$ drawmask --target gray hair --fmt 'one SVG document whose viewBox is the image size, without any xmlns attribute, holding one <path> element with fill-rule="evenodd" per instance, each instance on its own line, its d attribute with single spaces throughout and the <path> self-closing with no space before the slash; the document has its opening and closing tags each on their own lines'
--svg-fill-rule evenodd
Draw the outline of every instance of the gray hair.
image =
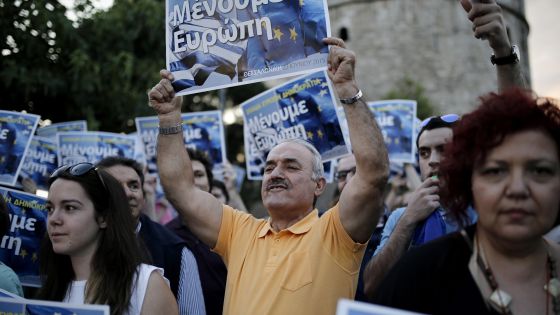
<svg viewBox="0 0 560 315">
<path fill-rule="evenodd" d="M 321 154 L 318 151 L 310 142 L 302 139 L 294 138 L 296 139 L 287 139 L 280 142 L 279 144 L 286 143 L 295 143 L 303 146 L 309 150 L 313 154 L 312 169 L 312 180 L 316 181 L 323 177 L 324 177 L 324 172 Z"/>
</svg>

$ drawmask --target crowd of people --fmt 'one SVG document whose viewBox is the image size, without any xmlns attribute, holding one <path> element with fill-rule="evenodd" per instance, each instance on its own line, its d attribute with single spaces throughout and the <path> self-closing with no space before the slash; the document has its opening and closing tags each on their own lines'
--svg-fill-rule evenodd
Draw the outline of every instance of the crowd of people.
<svg viewBox="0 0 560 315">
<path fill-rule="evenodd" d="M 497 91 L 481 97 L 477 109 L 465 115 L 447 114 L 430 117 L 422 121 L 416 140 L 419 174 L 413 165 L 405 164 L 401 172 L 390 177 L 390 162 L 380 129 L 355 78 L 356 56 L 340 38 L 324 38 L 324 44 L 330 46 L 327 72 L 346 114 L 353 153 L 338 160 L 336 177 L 337 191 L 329 209 L 316 209 L 317 199 L 327 188 L 320 153 L 307 141 L 295 139 L 283 141 L 272 149 L 266 158 L 261 190 L 262 202 L 269 217 L 256 219 L 247 209 L 230 173 L 224 175 L 224 182 L 214 180 L 209 158 L 196 150 L 185 149 L 181 121 L 182 98 L 174 93 L 172 72 L 160 70 L 161 80 L 148 92 L 149 104 L 158 116 L 160 128 L 157 144 L 157 168 L 166 198 L 179 215 L 162 225 L 153 199 L 154 185 L 138 162 L 124 157 L 108 157 L 95 164 L 84 163 L 63 166 L 52 173 L 49 181 L 47 233 L 40 254 L 42 285 L 35 298 L 73 303 L 108 304 L 113 314 L 334 314 L 339 298 L 353 299 L 428 314 L 560 314 L 560 282 L 557 271 L 560 266 L 560 244 L 543 236 L 560 223 L 560 107 L 551 100 L 539 98 L 527 90 L 510 42 L 500 9 L 494 1 L 461 1 L 477 38 L 487 40 L 494 53 L 498 82 Z M 0 287 L 21 296 L 22 290 L 15 274 L 0 262 Z M 0 236 L 9 222 L 5 205 L 0 198 Z"/>
</svg>

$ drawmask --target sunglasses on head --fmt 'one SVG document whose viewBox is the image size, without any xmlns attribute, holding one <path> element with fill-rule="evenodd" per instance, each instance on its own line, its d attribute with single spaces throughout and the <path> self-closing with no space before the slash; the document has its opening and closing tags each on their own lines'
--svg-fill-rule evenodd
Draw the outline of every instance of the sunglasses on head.
<svg viewBox="0 0 560 315">
<path fill-rule="evenodd" d="M 49 179 L 50 184 L 57 178 L 64 173 L 68 174 L 75 177 L 79 177 L 84 175 L 93 170 L 97 176 L 103 186 L 105 190 L 108 190 L 101 176 L 98 172 L 98 168 L 92 163 L 82 162 L 84 163 L 80 163 L 71 165 L 65 165 L 60 167 L 53 172 Z"/>
<path fill-rule="evenodd" d="M 425 119 L 421 122 L 421 128 L 423 128 L 427 126 L 430 122 L 434 121 L 439 120 L 444 123 L 451 124 L 455 123 L 456 122 L 460 119 L 460 116 L 456 114 L 445 114 L 447 115 L 437 116 L 432 116 Z"/>
</svg>

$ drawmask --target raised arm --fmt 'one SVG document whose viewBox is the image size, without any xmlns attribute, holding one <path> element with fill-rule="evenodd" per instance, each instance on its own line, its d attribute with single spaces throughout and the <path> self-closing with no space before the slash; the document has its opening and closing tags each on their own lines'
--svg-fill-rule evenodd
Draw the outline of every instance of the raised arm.
<svg viewBox="0 0 560 315">
<path fill-rule="evenodd" d="M 191 161 L 185 148 L 182 131 L 163 135 L 160 130 L 157 143 L 157 162 L 160 178 L 166 197 L 180 214 L 185 224 L 204 242 L 212 248 L 216 243 L 221 223 L 222 211 L 222 206 L 218 200 L 208 192 L 202 191 L 195 187 Z M 158 114 L 160 128 L 169 128 L 182 125 L 181 112 L 182 97 L 176 97 L 171 83 L 173 76 L 168 70 L 161 70 L 160 74 L 162 78 L 159 83 L 149 91 L 149 104 Z"/>
<path fill-rule="evenodd" d="M 439 205 L 438 185 L 439 181 L 433 178 L 428 178 L 417 188 L 411 196 L 407 206 L 403 212 L 396 211 L 391 214 L 386 224 L 382 234 L 382 239 L 371 260 L 369 261 L 364 270 L 364 293 L 370 300 L 374 296 L 375 292 L 387 273 L 404 254 L 407 250 L 411 241 L 416 226 L 433 212 Z"/>
<path fill-rule="evenodd" d="M 497 4 L 495 0 L 460 0 L 461 4 L 468 14 L 468 17 L 472 24 L 473 31 L 476 38 L 484 40 L 488 40 L 489 45 L 492 49 L 495 57 L 498 58 L 508 56 L 512 53 L 512 43 L 510 43 L 501 7 Z M 497 73 L 498 85 L 498 90 L 503 91 L 513 87 L 528 88 L 521 70 L 520 62 L 511 64 L 499 65 L 495 65 Z"/>
<path fill-rule="evenodd" d="M 356 173 L 345 187 L 339 199 L 340 217 L 342 224 L 354 241 L 363 243 L 369 239 L 383 209 L 383 192 L 388 178 L 389 164 L 387 152 L 380 129 L 375 120 L 371 111 L 363 99 L 360 98 L 351 104 L 343 105 L 348 122 L 350 137 L 356 160 Z M 328 74 L 340 99 L 349 99 L 357 95 L 359 91 L 354 72 L 356 58 L 353 52 L 346 49 L 343 40 L 336 38 L 328 38 L 323 41 L 330 46 Z"/>
</svg>

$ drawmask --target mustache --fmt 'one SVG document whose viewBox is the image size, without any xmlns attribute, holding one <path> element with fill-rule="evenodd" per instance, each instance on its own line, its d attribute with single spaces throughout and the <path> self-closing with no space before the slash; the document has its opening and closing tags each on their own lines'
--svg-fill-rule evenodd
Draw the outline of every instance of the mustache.
<svg viewBox="0 0 560 315">
<path fill-rule="evenodd" d="M 275 187 L 279 187 L 288 188 L 289 186 L 288 182 L 284 179 L 280 178 L 274 178 L 270 180 L 269 180 L 266 185 L 266 190 L 268 190 Z"/>
</svg>

